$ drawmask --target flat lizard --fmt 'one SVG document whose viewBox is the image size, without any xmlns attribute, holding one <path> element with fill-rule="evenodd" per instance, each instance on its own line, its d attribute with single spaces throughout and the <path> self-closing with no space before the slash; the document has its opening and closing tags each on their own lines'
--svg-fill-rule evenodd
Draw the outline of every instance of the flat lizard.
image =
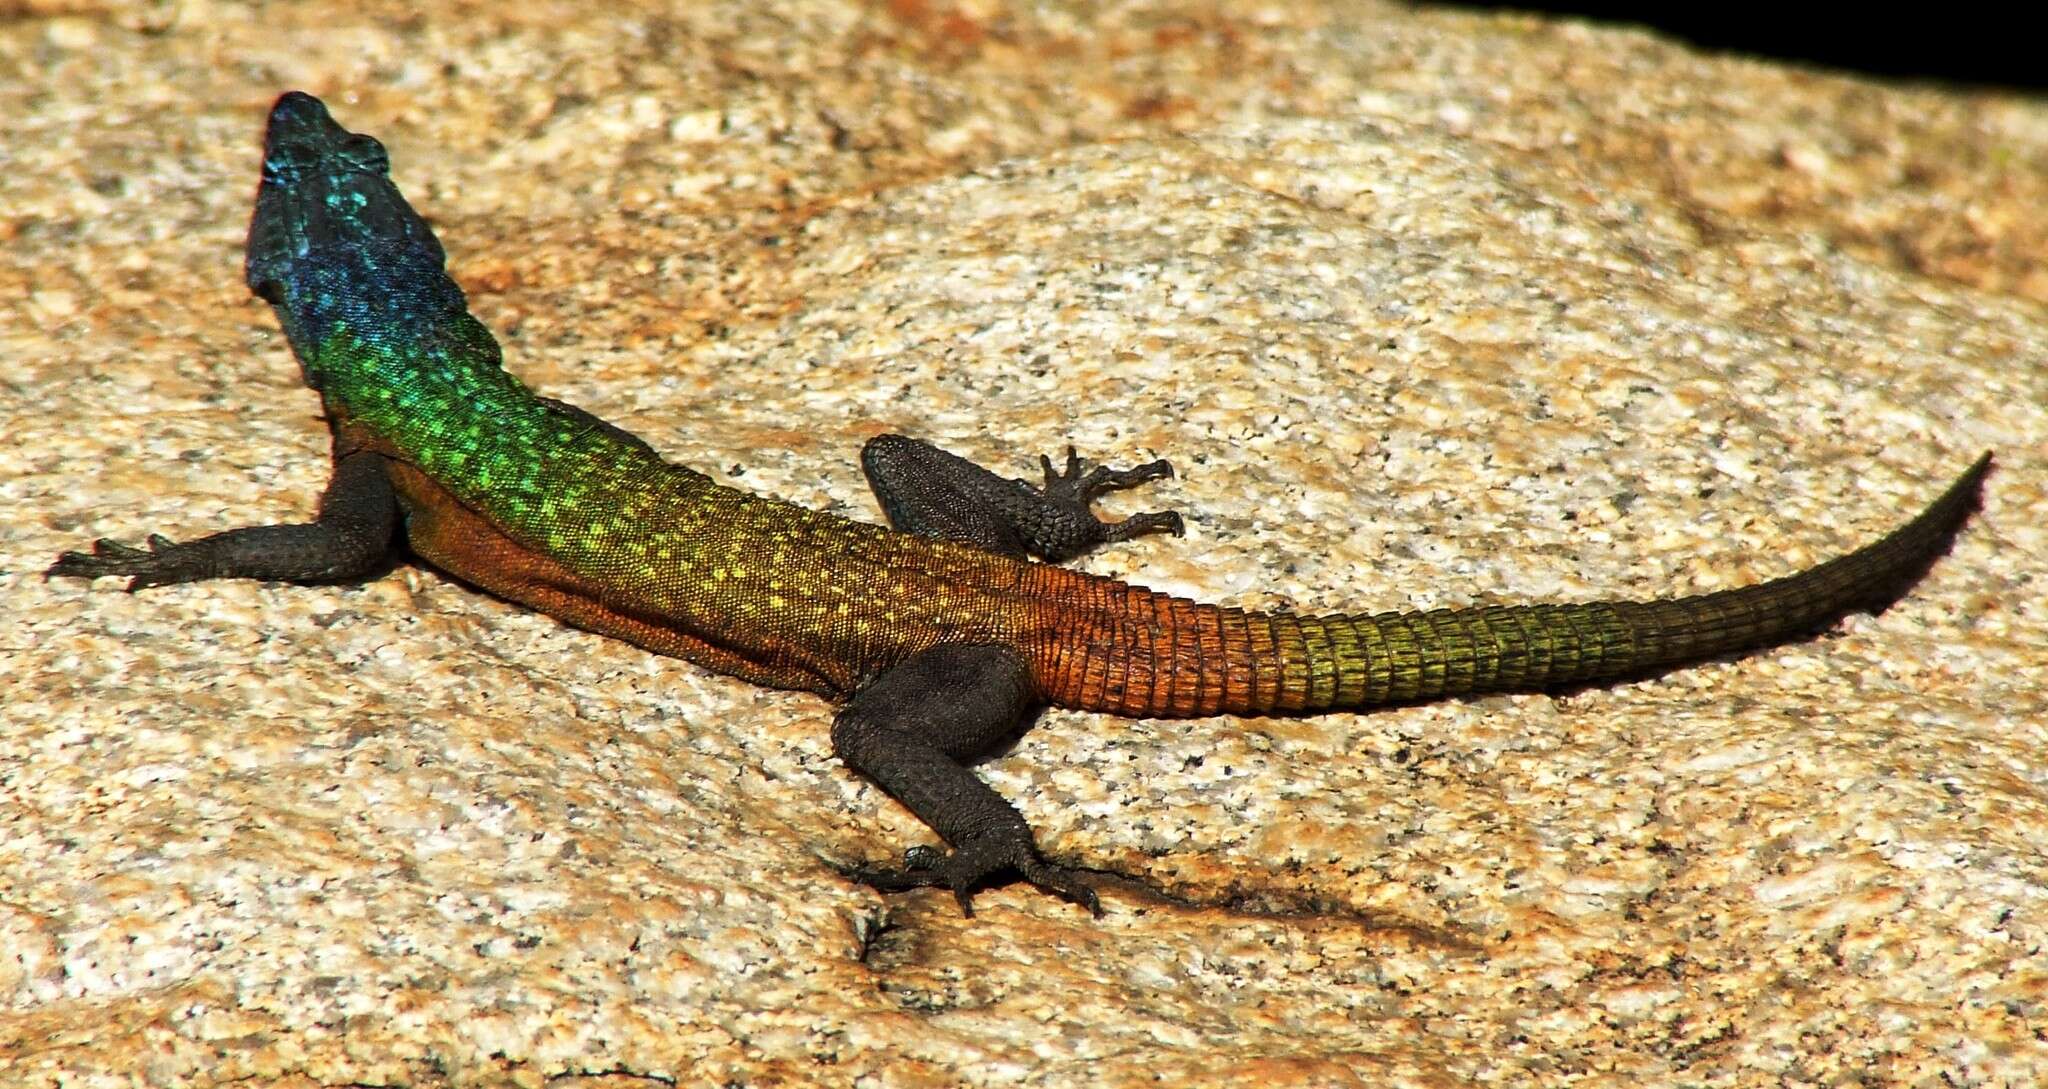
<svg viewBox="0 0 2048 1089">
<path fill-rule="evenodd" d="M 1974 507 L 1990 456 L 1982 457 L 1921 514 L 1873 544 L 1802 572 L 1746 588 L 1681 598 L 1313 616 L 1206 605 L 1057 565 L 1105 543 L 1183 529 L 1179 515 L 1160 511 L 1105 523 L 1090 508 L 1101 494 L 1171 475 L 1164 460 L 1128 469 L 1044 461 L 1042 486 L 1004 478 L 921 441 L 886 434 L 866 444 L 861 463 L 892 529 L 732 489 L 664 459 L 644 441 L 573 406 L 535 393 L 502 368 L 500 350 L 446 270 L 442 245 L 393 184 L 384 147 L 338 126 L 318 99 L 294 91 L 273 106 L 246 259 L 246 283 L 272 306 L 331 427 L 333 474 L 312 523 L 245 527 L 178 544 L 154 535 L 143 550 L 100 539 L 91 553 L 66 552 L 48 572 L 65 577 L 130 576 L 129 589 L 206 579 L 339 580 L 367 574 L 402 544 L 428 563 L 492 593 L 579 626 L 758 684 L 814 692 L 839 705 L 830 736 L 838 757 L 908 807 L 953 849 L 911 848 L 901 869 L 857 868 L 853 876 L 884 890 L 942 885 L 970 912 L 972 891 L 1007 873 L 1099 913 L 1097 893 L 1071 869 L 1044 859 L 1024 818 L 967 766 L 1022 731 L 1044 705 L 1139 717 L 1294 714 L 1614 680 L 1805 636 L 1848 610 L 1882 607 L 1933 559 Z"/>
</svg>

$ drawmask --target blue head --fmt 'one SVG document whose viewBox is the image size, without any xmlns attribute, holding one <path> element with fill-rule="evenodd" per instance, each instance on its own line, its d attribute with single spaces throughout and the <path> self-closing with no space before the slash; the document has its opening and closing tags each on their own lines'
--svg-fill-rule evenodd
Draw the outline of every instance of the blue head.
<svg viewBox="0 0 2048 1089">
<path fill-rule="evenodd" d="M 310 356 L 342 325 L 359 337 L 399 336 L 410 326 L 464 309 L 463 293 L 442 271 L 446 256 L 436 238 L 389 178 L 389 158 L 378 140 L 342 129 L 316 97 L 292 91 L 279 98 L 269 114 L 261 183 L 247 241 L 245 275 L 249 288 L 274 306 L 311 382 L 318 380 Z"/>
</svg>

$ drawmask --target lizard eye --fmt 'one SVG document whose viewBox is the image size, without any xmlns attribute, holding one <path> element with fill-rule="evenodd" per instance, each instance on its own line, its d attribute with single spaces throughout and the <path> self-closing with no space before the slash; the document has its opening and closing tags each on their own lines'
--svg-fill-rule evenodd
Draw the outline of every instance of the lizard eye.
<svg viewBox="0 0 2048 1089">
<path fill-rule="evenodd" d="M 282 284 L 276 279 L 265 279 L 254 286 L 254 293 L 263 300 L 274 305 L 283 305 L 283 295 Z"/>
<path fill-rule="evenodd" d="M 360 168 L 387 174 L 389 167 L 388 155 L 381 143 L 374 138 L 360 134 L 350 134 L 344 146 L 344 154 Z"/>
</svg>

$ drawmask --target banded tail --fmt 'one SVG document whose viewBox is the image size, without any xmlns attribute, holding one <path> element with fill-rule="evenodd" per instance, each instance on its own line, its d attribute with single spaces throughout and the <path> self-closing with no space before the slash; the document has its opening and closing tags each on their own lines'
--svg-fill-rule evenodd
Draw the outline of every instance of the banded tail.
<svg viewBox="0 0 2048 1089">
<path fill-rule="evenodd" d="M 1663 667 L 1771 645 L 1811 632 L 1848 611 L 1885 606 L 1937 555 L 1976 505 L 1991 456 L 1986 453 L 1916 518 L 1861 549 L 1793 575 L 1749 587 L 1678 599 L 1502 606 L 1361 615 L 1261 614 L 1203 604 L 1116 583 L 1099 583 L 1112 596 L 1077 648 L 1070 645 L 1047 672 L 1042 685 L 1056 705 L 1140 717 L 1178 717 L 1341 710 L 1489 692 L 1541 690 L 1636 675 Z"/>
</svg>

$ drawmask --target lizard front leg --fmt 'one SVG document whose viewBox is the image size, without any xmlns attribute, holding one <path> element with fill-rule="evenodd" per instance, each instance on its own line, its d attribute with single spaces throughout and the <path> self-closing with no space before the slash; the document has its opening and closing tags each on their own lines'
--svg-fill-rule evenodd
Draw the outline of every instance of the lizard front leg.
<svg viewBox="0 0 2048 1089">
<path fill-rule="evenodd" d="M 891 526 L 906 533 L 967 544 L 1018 558 L 1034 555 L 1056 563 L 1077 557 L 1100 545 L 1158 532 L 1183 534 L 1182 516 L 1172 511 L 1146 512 L 1118 522 L 1102 522 L 1089 508 L 1104 493 L 1172 475 L 1171 465 L 1163 459 L 1125 470 L 1086 464 L 1069 448 L 1064 472 L 1056 472 L 1049 458 L 1041 458 L 1046 480 L 1042 486 L 1004 477 L 928 443 L 899 435 L 883 435 L 869 441 L 862 450 L 862 468 Z"/>
<path fill-rule="evenodd" d="M 929 847 L 911 848 L 903 870 L 858 869 L 852 877 L 886 892 L 931 886 L 950 888 L 965 914 L 972 915 L 971 894 L 991 877 L 1013 872 L 1043 890 L 1101 913 L 1096 893 L 1071 871 L 1043 861 L 1023 815 L 962 763 L 989 751 L 1020 732 L 1035 713 L 1036 703 L 1026 666 L 1011 649 L 993 646 L 940 646 L 906 659 L 859 690 L 836 718 L 831 735 L 838 756 L 899 801 L 954 848 L 944 855 Z"/>
<path fill-rule="evenodd" d="M 96 541 L 91 553 L 67 551 L 45 572 L 46 576 L 72 577 L 131 576 L 127 590 L 217 578 L 247 578 L 288 581 L 322 581 L 344 579 L 367 573 L 389 554 L 398 523 L 398 504 L 381 455 L 361 451 L 338 458 L 315 520 L 311 523 L 242 527 L 181 544 L 152 533 L 144 550 L 103 538 Z"/>
</svg>

